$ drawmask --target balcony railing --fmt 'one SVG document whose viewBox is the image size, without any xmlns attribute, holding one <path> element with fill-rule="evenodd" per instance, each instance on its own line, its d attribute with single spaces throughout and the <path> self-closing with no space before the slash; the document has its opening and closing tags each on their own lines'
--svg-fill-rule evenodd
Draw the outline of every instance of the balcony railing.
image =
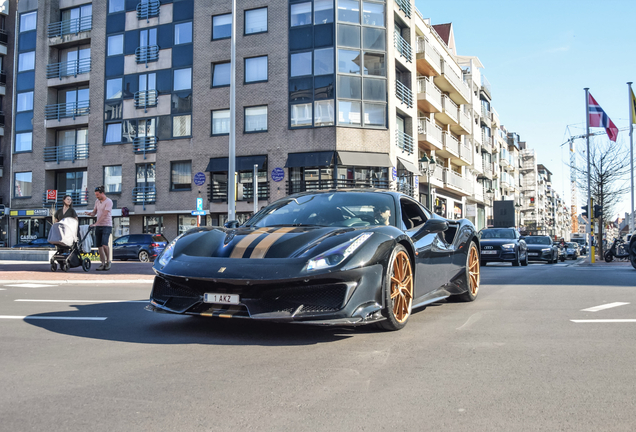
<svg viewBox="0 0 636 432">
<path fill-rule="evenodd" d="M 88 115 L 90 111 L 89 106 L 89 101 L 82 101 L 78 102 L 74 102 L 48 105 L 45 106 L 45 120 L 52 120 L 57 119 L 58 121 L 64 118 L 71 118 L 75 119 L 76 117 Z"/>
<path fill-rule="evenodd" d="M 396 80 L 396 97 L 404 104 L 409 108 L 412 108 L 413 104 L 413 93 L 410 88 L 398 80 Z"/>
<path fill-rule="evenodd" d="M 249 183 L 240 183 L 237 185 L 239 190 L 239 200 L 253 200 L 253 183 L 247 182 Z M 269 182 L 259 182 L 257 186 L 259 200 L 269 200 Z M 242 199 L 241 196 L 240 189 L 242 186 Z"/>
<path fill-rule="evenodd" d="M 490 116 L 491 114 L 489 110 L 483 105 L 481 107 L 481 114 L 482 118 L 486 124 L 490 125 L 491 123 Z"/>
<path fill-rule="evenodd" d="M 443 138 L 443 142 L 444 148 L 448 151 L 452 152 L 457 155 L 459 155 L 459 140 L 453 136 L 446 132 L 442 134 Z"/>
<path fill-rule="evenodd" d="M 458 108 L 458 117 L 459 123 L 463 128 L 469 132 L 471 131 L 471 121 L 470 117 L 462 108 Z"/>
<path fill-rule="evenodd" d="M 136 108 L 143 108 L 146 113 L 148 107 L 153 107 L 157 106 L 158 98 L 158 92 L 155 90 L 147 90 L 145 91 L 139 91 L 134 94 L 134 103 Z"/>
<path fill-rule="evenodd" d="M 149 62 L 153 62 L 158 61 L 159 55 L 159 47 L 156 45 L 151 45 L 147 46 L 143 46 L 139 47 L 135 50 L 135 56 L 137 64 L 145 63 L 147 68 Z"/>
<path fill-rule="evenodd" d="M 88 159 L 89 155 L 89 147 L 88 143 L 84 143 L 80 144 L 63 145 L 52 147 L 44 147 L 44 162 L 57 162 L 58 164 L 62 161 L 71 161 Z"/>
<path fill-rule="evenodd" d="M 155 153 L 157 149 L 157 138 L 154 136 L 143 136 L 139 137 L 135 137 L 133 140 L 133 150 L 135 154 L 143 154 L 145 159 L 147 153 Z"/>
<path fill-rule="evenodd" d="M 481 136 L 482 145 L 482 149 L 487 151 L 488 152 L 492 152 L 492 141 L 491 137 L 487 135 L 482 131 Z"/>
<path fill-rule="evenodd" d="M 133 204 L 137 205 L 142 204 L 145 211 L 145 204 L 152 204 L 156 202 L 156 190 L 155 186 L 138 186 L 133 189 L 132 198 Z"/>
<path fill-rule="evenodd" d="M 76 60 L 65 62 L 55 63 L 47 65 L 47 79 L 56 78 L 62 79 L 63 77 L 72 76 L 77 77 L 77 75 L 91 72 L 91 58 L 86 58 L 84 59 Z"/>
<path fill-rule="evenodd" d="M 487 176 L 492 177 L 493 171 L 492 167 L 492 163 L 485 161 L 487 160 L 482 160 L 483 171 Z"/>
<path fill-rule="evenodd" d="M 409 0 L 396 0 L 396 2 L 399 7 L 399 9 L 403 11 L 406 17 L 410 18 L 411 16 L 411 12 L 412 10 L 411 5 Z"/>
<path fill-rule="evenodd" d="M 458 111 L 458 107 L 456 103 L 451 100 L 447 95 L 443 95 L 442 100 L 442 105 L 443 111 L 449 117 L 456 123 L 458 123 L 457 115 Z"/>
<path fill-rule="evenodd" d="M 403 193 L 412 197 L 415 197 L 416 191 L 414 187 L 407 181 L 401 181 L 397 183 L 397 191 Z"/>
<path fill-rule="evenodd" d="M 472 195 L 473 190 L 472 183 L 467 179 L 458 174 L 452 170 L 448 169 L 444 169 L 444 182 L 449 185 L 462 190 Z"/>
<path fill-rule="evenodd" d="M 137 19 L 139 20 L 146 19 L 149 23 L 149 18 L 158 17 L 160 12 L 160 0 L 149 0 L 140 2 L 137 6 Z"/>
<path fill-rule="evenodd" d="M 491 85 L 487 79 L 484 75 L 481 75 L 481 89 L 486 93 L 488 97 L 491 97 Z"/>
<path fill-rule="evenodd" d="M 442 73 L 447 79 L 462 95 L 466 100 L 470 100 L 470 93 L 467 85 L 464 81 L 462 77 L 442 59 L 441 62 Z"/>
<path fill-rule="evenodd" d="M 396 130 L 396 144 L 403 152 L 407 152 L 409 155 L 413 153 L 414 148 L 413 141 L 413 137 L 399 130 Z"/>
<path fill-rule="evenodd" d="M 439 53 L 435 50 L 425 38 L 419 37 L 417 40 L 417 53 L 419 54 L 424 53 L 426 60 L 434 67 L 439 70 L 439 65 L 441 65 L 441 57 Z"/>
<path fill-rule="evenodd" d="M 427 78 L 418 78 L 418 93 L 425 94 L 427 100 L 435 103 L 441 107 L 442 94 L 439 88 L 438 89 L 430 79 L 426 77 Z"/>
<path fill-rule="evenodd" d="M 0 29 L 0 44 L 5 45 L 9 44 L 8 43 L 8 34 L 4 29 Z"/>
<path fill-rule="evenodd" d="M 63 205 L 63 200 L 65 195 L 71 196 L 73 206 L 86 206 L 88 203 L 88 190 L 82 191 L 68 191 L 60 190 L 57 195 L 57 199 L 55 203 L 56 208 L 61 208 Z M 43 194 L 43 204 L 49 206 L 51 204 L 47 199 L 47 194 L 45 191 Z"/>
<path fill-rule="evenodd" d="M 472 164 L 473 158 L 473 152 L 472 147 L 471 145 L 464 142 L 461 146 L 460 149 L 460 157 L 466 161 L 470 164 Z"/>
<path fill-rule="evenodd" d="M 76 34 L 87 31 L 91 30 L 92 26 L 92 15 L 84 17 L 73 19 L 48 24 L 48 37 L 51 38 L 58 37 L 69 34 Z"/>
<path fill-rule="evenodd" d="M 412 50 L 411 46 L 401 35 L 398 31 L 394 31 L 394 45 L 397 50 L 401 56 L 405 58 L 407 62 L 412 62 Z"/>
<path fill-rule="evenodd" d="M 433 123 L 427 118 L 418 118 L 418 133 L 426 135 L 428 142 L 432 139 L 436 140 L 437 142 L 442 143 L 442 136 L 443 132 L 442 128 L 437 125 Z"/>
<path fill-rule="evenodd" d="M 227 201 L 227 183 L 216 182 L 208 185 L 208 197 L 209 201 L 214 202 Z M 249 182 L 247 183 L 241 183 L 237 184 L 237 200 L 242 201 L 253 200 L 253 183 Z M 257 187 L 258 189 L 258 200 L 268 200 L 270 192 L 269 186 L 269 182 L 259 182 Z M 329 189 L 333 188 L 333 181 L 329 180 L 330 184 Z"/>
</svg>

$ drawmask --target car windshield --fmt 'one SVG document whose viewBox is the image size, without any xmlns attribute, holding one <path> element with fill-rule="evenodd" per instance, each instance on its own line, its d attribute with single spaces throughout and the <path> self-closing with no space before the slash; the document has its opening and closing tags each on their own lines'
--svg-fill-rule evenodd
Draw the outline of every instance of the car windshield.
<svg viewBox="0 0 636 432">
<path fill-rule="evenodd" d="M 157 242 L 158 243 L 163 242 L 168 243 L 167 239 L 162 235 L 153 235 L 152 238 L 153 242 Z"/>
<path fill-rule="evenodd" d="M 480 236 L 481 239 L 514 239 L 516 238 L 515 234 L 515 230 L 511 229 L 487 229 L 481 231 Z"/>
<path fill-rule="evenodd" d="M 567 243 L 568 248 L 577 248 L 578 244 L 573 242 L 568 242 L 570 243 Z"/>
<path fill-rule="evenodd" d="M 395 225 L 395 208 L 394 201 L 391 195 L 373 192 L 335 192 L 333 193 L 320 193 L 304 195 L 294 198 L 285 198 L 274 203 L 258 212 L 256 216 L 247 222 L 246 226 L 262 227 L 275 226 L 344 226 L 355 227 L 375 225 L 385 225 L 387 221 L 389 225 Z"/>
<path fill-rule="evenodd" d="M 548 237 L 539 236 L 541 237 L 526 237 L 524 241 L 528 244 L 547 245 L 551 245 L 552 243 L 551 239 Z"/>
</svg>

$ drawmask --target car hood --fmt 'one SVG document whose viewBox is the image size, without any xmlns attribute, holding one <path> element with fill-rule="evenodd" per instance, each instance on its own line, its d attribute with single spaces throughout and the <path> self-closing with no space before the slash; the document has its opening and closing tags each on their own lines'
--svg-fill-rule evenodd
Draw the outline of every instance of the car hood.
<svg viewBox="0 0 636 432">
<path fill-rule="evenodd" d="M 519 242 L 515 239 L 481 239 L 480 242 L 482 248 L 482 250 L 484 246 L 500 246 L 506 244 L 516 244 Z"/>
<path fill-rule="evenodd" d="M 553 247 L 549 245 L 533 244 L 527 244 L 527 249 L 530 251 L 540 251 L 543 249 L 550 249 Z"/>
</svg>

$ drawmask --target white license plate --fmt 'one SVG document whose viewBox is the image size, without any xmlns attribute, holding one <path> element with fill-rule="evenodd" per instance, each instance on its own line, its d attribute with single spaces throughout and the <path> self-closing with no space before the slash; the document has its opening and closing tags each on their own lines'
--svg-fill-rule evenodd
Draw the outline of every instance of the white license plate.
<svg viewBox="0 0 636 432">
<path fill-rule="evenodd" d="M 239 295 L 226 294 L 216 293 L 204 293 L 204 303 L 225 304 L 235 305 L 239 304 L 239 299 L 240 301 Z"/>
<path fill-rule="evenodd" d="M 537 256 L 540 254 L 536 253 L 529 253 L 529 256 Z"/>
<path fill-rule="evenodd" d="M 482 251 L 482 254 L 488 255 L 491 254 L 497 254 L 497 251 L 493 250 L 486 250 Z"/>
</svg>

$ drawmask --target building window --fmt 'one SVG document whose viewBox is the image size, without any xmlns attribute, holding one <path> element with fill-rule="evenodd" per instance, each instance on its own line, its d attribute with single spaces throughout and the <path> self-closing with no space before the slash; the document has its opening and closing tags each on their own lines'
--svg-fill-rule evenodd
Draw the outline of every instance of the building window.
<svg viewBox="0 0 636 432">
<path fill-rule="evenodd" d="M 267 81 L 268 77 L 268 56 L 264 56 L 260 57 L 249 58 L 245 59 L 245 82 L 250 83 Z"/>
<path fill-rule="evenodd" d="M 142 47 L 154 46 L 157 45 L 157 28 L 150 29 L 142 30 L 139 32 L 139 46 Z"/>
<path fill-rule="evenodd" d="M 347 22 L 356 24 L 360 24 L 360 5 L 358 0 L 338 0 L 338 20 L 341 22 Z"/>
<path fill-rule="evenodd" d="M 338 52 L 338 73 L 356 74 L 360 74 L 360 51 L 355 51 L 339 49 Z"/>
<path fill-rule="evenodd" d="M 24 133 L 20 133 L 16 134 L 15 141 L 15 153 L 21 152 L 25 152 L 32 151 L 32 132 L 28 132 Z"/>
<path fill-rule="evenodd" d="M 312 52 L 304 52 L 302 53 L 296 53 L 291 55 L 291 67 L 290 76 L 292 77 L 310 75 L 312 74 Z"/>
<path fill-rule="evenodd" d="M 162 234 L 163 230 L 163 216 L 144 216 L 143 220 L 143 224 L 142 233 L 145 234 L 153 234 L 158 235 Z"/>
<path fill-rule="evenodd" d="M 105 143 L 121 143 L 122 139 L 122 123 L 112 123 L 106 125 L 106 132 Z"/>
<path fill-rule="evenodd" d="M 184 115 L 182 116 L 175 116 L 173 119 L 173 137 L 182 137 L 191 136 L 191 115 Z"/>
<path fill-rule="evenodd" d="M 117 165 L 115 166 L 104 166 L 104 185 L 106 193 L 122 193 L 122 165 Z"/>
<path fill-rule="evenodd" d="M 35 11 L 29 13 L 25 13 L 20 16 L 20 27 L 19 31 L 22 33 L 23 32 L 34 30 L 36 29 L 37 21 L 37 12 Z"/>
<path fill-rule="evenodd" d="M 363 57 L 363 61 L 364 65 L 363 72 L 364 75 L 379 76 L 383 77 L 386 76 L 385 55 L 380 53 L 376 53 L 364 52 Z"/>
<path fill-rule="evenodd" d="M 230 81 L 231 63 L 226 62 L 220 63 L 212 64 L 212 87 L 219 87 L 226 86 L 230 85 Z"/>
<path fill-rule="evenodd" d="M 333 0 L 314 0 L 314 22 L 317 26 L 319 24 L 332 23 L 333 21 Z"/>
<path fill-rule="evenodd" d="M 182 190 L 190 190 L 192 181 L 191 174 L 191 161 L 181 161 L 179 162 L 171 162 L 171 190 L 175 191 Z"/>
<path fill-rule="evenodd" d="M 18 65 L 18 72 L 21 72 L 35 69 L 35 51 L 30 51 L 32 52 L 27 52 L 19 54 Z"/>
<path fill-rule="evenodd" d="M 334 100 L 324 100 L 322 101 L 316 101 L 314 111 L 314 122 L 315 126 L 334 126 Z"/>
<path fill-rule="evenodd" d="M 245 34 L 252 34 L 266 32 L 268 29 L 268 25 L 267 21 L 268 17 L 268 9 L 266 8 L 262 8 L 245 11 Z"/>
<path fill-rule="evenodd" d="M 312 19 L 311 2 L 303 2 L 305 3 L 291 4 L 291 21 L 290 26 L 292 27 L 312 24 Z"/>
<path fill-rule="evenodd" d="M 377 127 L 385 127 L 386 123 L 385 121 L 386 115 L 386 104 L 378 104 L 368 103 L 364 102 L 364 126 Z"/>
<path fill-rule="evenodd" d="M 88 17 L 92 17 L 92 4 L 88 4 L 82 6 L 61 11 L 61 20 L 68 22 L 67 26 L 62 27 L 62 34 L 77 33 L 81 31 L 87 31 L 91 29 L 93 20 Z"/>
<path fill-rule="evenodd" d="M 192 22 L 187 22 L 185 23 L 175 24 L 175 32 L 174 45 L 176 45 L 192 43 Z"/>
<path fill-rule="evenodd" d="M 215 40 L 229 38 L 231 37 L 232 14 L 225 14 L 223 15 L 219 15 L 212 17 L 212 40 Z"/>
<path fill-rule="evenodd" d="M 192 88 L 192 72 L 191 68 L 184 69 L 174 70 L 174 77 L 173 90 L 176 91 L 184 90 L 188 90 Z"/>
<path fill-rule="evenodd" d="M 178 215 L 178 236 L 184 233 L 190 229 L 197 227 L 197 217 L 188 215 Z"/>
<path fill-rule="evenodd" d="M 125 0 L 109 0 L 109 4 L 108 13 L 123 12 L 125 9 Z"/>
<path fill-rule="evenodd" d="M 18 93 L 17 98 L 17 105 L 16 112 L 28 111 L 33 110 L 33 91 L 30 92 Z"/>
<path fill-rule="evenodd" d="M 230 130 L 230 112 L 228 108 L 224 110 L 220 110 L 212 111 L 212 135 L 225 135 L 229 134 Z"/>
<path fill-rule="evenodd" d="M 334 70 L 334 53 L 333 48 L 328 48 L 324 49 L 314 50 L 314 75 L 318 75 L 333 74 Z"/>
<path fill-rule="evenodd" d="M 122 98 L 122 78 L 118 78 L 116 79 L 107 80 L 106 87 L 106 100 L 113 99 L 118 99 Z"/>
<path fill-rule="evenodd" d="M 14 197 L 18 198 L 22 198 L 31 197 L 32 191 L 32 172 L 19 172 L 14 174 Z"/>
<path fill-rule="evenodd" d="M 260 106 L 254 107 L 245 108 L 245 132 L 264 132 L 268 130 L 267 117 L 267 106 Z"/>
<path fill-rule="evenodd" d="M 338 103 L 338 123 L 342 125 L 361 126 L 361 103 L 356 101 L 349 101 L 339 100 Z"/>
<path fill-rule="evenodd" d="M 363 3 L 363 24 L 368 25 L 381 27 L 385 27 L 385 21 L 384 12 L 385 4 L 373 3 L 365 1 Z"/>
<path fill-rule="evenodd" d="M 107 55 L 110 56 L 119 55 L 123 54 L 123 48 L 124 36 L 120 34 L 121 35 L 114 35 L 108 37 L 108 43 L 107 48 L 108 52 Z"/>
<path fill-rule="evenodd" d="M 297 104 L 291 106 L 291 127 L 303 127 L 312 126 L 312 103 L 307 103 L 305 104 Z"/>
</svg>

